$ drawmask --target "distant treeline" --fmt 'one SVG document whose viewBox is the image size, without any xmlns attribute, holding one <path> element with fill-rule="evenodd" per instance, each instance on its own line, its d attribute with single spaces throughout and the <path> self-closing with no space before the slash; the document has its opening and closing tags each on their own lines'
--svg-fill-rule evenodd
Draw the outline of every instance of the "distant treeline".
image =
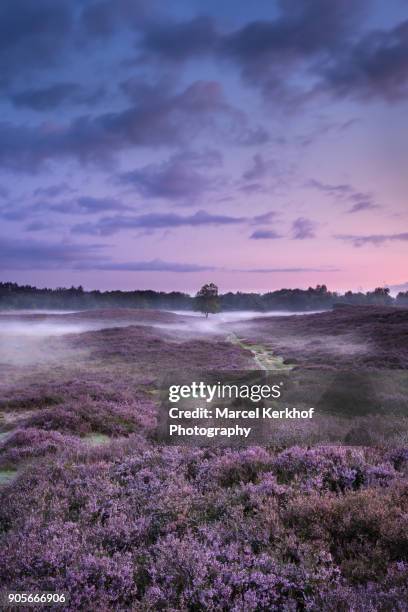
<svg viewBox="0 0 408 612">
<path fill-rule="evenodd" d="M 195 298 L 183 292 L 159 292 L 151 290 L 119 291 L 85 291 L 81 286 L 68 288 L 44 289 L 7 282 L 0 284 L 0 309 L 87 309 L 120 307 L 125 308 L 181 310 L 194 310 Z M 344 295 L 329 291 L 324 284 L 306 290 L 298 289 L 283 289 L 262 294 L 255 293 L 233 292 L 218 295 L 220 310 L 251 310 L 264 311 L 275 310 L 304 311 L 329 309 L 335 305 L 385 305 L 408 306 L 408 292 L 398 294 L 396 298 L 390 297 L 388 288 L 379 288 L 367 293 L 347 291 Z"/>
</svg>

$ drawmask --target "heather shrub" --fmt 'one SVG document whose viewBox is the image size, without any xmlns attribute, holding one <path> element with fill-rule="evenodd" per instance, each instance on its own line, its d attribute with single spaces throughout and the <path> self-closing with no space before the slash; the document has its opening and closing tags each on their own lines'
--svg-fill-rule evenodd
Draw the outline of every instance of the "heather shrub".
<svg viewBox="0 0 408 612">
<path fill-rule="evenodd" d="M 305 567 L 293 563 L 279 564 L 268 554 L 254 555 L 250 548 L 235 542 L 223 541 L 215 529 L 204 528 L 196 534 L 189 533 L 183 538 L 168 536 L 157 543 L 150 552 L 147 567 L 150 583 L 142 600 L 155 609 L 222 610 L 292 610 L 303 609 L 322 585 L 337 584 L 338 576 L 336 569 L 323 563 L 318 569 L 308 571 Z"/>
<path fill-rule="evenodd" d="M 331 491 L 343 493 L 347 490 L 356 490 L 363 486 L 374 485 L 386 485 L 398 475 L 390 463 L 383 463 L 379 465 L 372 465 L 366 461 L 363 449 L 353 449 L 345 447 L 317 447 L 309 449 L 298 447 L 292 447 L 279 454 L 274 463 L 274 470 L 280 483 L 290 483 L 303 489 L 312 491 L 325 489 Z"/>
<path fill-rule="evenodd" d="M 209 486 L 214 482 L 218 483 L 221 487 L 232 487 L 240 484 L 240 483 L 255 482 L 263 471 L 267 471 L 272 466 L 272 459 L 270 454 L 266 450 L 259 447 L 252 447 L 239 451 L 235 451 L 228 449 L 213 456 L 208 459 L 203 459 L 199 467 L 197 477 L 203 485 Z"/>
<path fill-rule="evenodd" d="M 134 327 L 81 334 L 62 340 L 55 339 L 56 348 L 65 343 L 73 349 L 72 356 L 57 368 L 20 370 L 2 388 L 3 395 L 17 404 L 2 403 L 2 410 L 17 412 L 19 428 L 9 431 L 0 444 L 0 466 L 15 466 L 16 478 L 0 486 L 0 585 L 18 591 L 68 591 L 66 610 L 217 611 L 372 611 L 405 610 L 408 597 L 408 452 L 401 437 L 398 449 L 385 448 L 386 419 L 371 424 L 368 416 L 352 422 L 325 418 L 313 424 L 275 428 L 274 448 L 203 448 L 160 446 L 154 440 L 158 380 L 175 365 L 186 371 L 196 368 L 241 369 L 252 359 L 247 351 L 220 340 L 169 338 L 151 328 Z M 358 425 L 359 435 L 367 429 L 376 448 L 307 445 L 310 440 L 337 441 Z M 320 338 L 317 346 L 294 348 L 301 362 L 308 354 L 322 364 L 327 352 Z M 86 441 L 92 433 L 107 434 L 110 444 L 93 446 Z M 295 317 L 290 324 L 301 330 L 310 323 L 303 317 Z M 260 330 L 268 336 L 267 324 L 260 322 Z M 365 364 L 370 357 L 357 354 Z M 391 427 L 397 430 L 400 422 L 392 421 Z M 343 356 L 347 362 L 352 358 L 350 352 Z M 288 447 L 297 438 L 298 446 Z"/>
<path fill-rule="evenodd" d="M 407 517 L 407 495 L 406 486 L 397 485 L 389 489 L 373 488 L 350 492 L 343 496 L 331 494 L 323 497 L 315 493 L 307 497 L 300 495 L 292 500 L 285 514 L 285 523 L 296 530 L 303 539 L 324 543 L 334 560 L 339 566 L 343 576 L 353 584 L 381 580 L 385 575 L 390 562 L 408 560 Z"/>
<path fill-rule="evenodd" d="M 396 470 L 401 471 L 405 470 L 408 466 L 408 448 L 405 447 L 393 449 L 388 453 L 387 458 L 393 465 Z"/>
<path fill-rule="evenodd" d="M 52 455 L 78 446 L 78 440 L 70 436 L 66 436 L 56 431 L 44 431 L 32 427 L 24 429 L 18 429 L 7 437 L 0 446 L 0 467 L 17 464 L 22 461 L 34 458 L 43 457 L 47 455 Z"/>
<path fill-rule="evenodd" d="M 109 610 L 128 607 L 135 596 L 137 591 L 134 579 L 134 568 L 130 554 L 117 552 L 108 556 L 94 547 L 90 553 L 82 543 L 83 537 L 80 527 L 73 522 L 42 524 L 31 519 L 17 536 L 11 536 L 0 554 L 0 574 L 3 584 L 7 584 L 14 590 L 19 590 L 68 592 L 69 596 L 67 610 L 87 610 L 94 609 Z"/>
<path fill-rule="evenodd" d="M 296 462 L 285 452 L 275 456 L 264 449 L 253 448 L 236 451 L 151 446 L 137 437 L 117 444 L 109 455 L 106 449 L 90 450 L 83 447 L 26 469 L 17 480 L 0 491 L 0 529 L 4 546 L 0 555 L 0 580 L 21 589 L 67 590 L 73 597 L 68 609 L 89 609 L 94 600 L 102 610 L 132 607 L 151 610 L 162 609 L 308 610 L 333 609 L 333 592 L 340 601 L 362 601 L 361 589 L 371 583 L 373 602 L 395 600 L 394 592 L 403 593 L 403 581 L 388 577 L 391 564 L 407 562 L 407 523 L 408 495 L 405 484 L 395 479 L 389 487 L 366 485 L 361 489 L 316 488 L 315 492 L 297 487 L 292 473 L 313 472 L 316 457 L 328 470 L 339 456 L 352 463 L 358 460 L 368 474 L 368 460 L 376 462 L 375 469 L 382 468 L 380 453 L 349 454 L 323 448 L 296 453 Z M 279 483 L 275 468 L 284 466 L 293 479 L 285 484 Z"/>
<path fill-rule="evenodd" d="M 94 432 L 115 436 L 126 435 L 145 428 L 153 428 L 155 424 L 154 404 L 148 400 L 141 402 L 125 403 L 107 402 L 92 402 L 87 396 L 72 403 L 38 412 L 28 418 L 25 422 L 26 427 L 34 427 L 46 430 L 55 430 L 65 433 L 82 436 Z"/>
</svg>

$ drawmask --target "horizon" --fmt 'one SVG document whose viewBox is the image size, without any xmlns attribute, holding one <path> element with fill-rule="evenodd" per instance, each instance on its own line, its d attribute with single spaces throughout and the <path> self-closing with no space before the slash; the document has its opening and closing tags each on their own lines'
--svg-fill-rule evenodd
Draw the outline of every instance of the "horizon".
<svg viewBox="0 0 408 612">
<path fill-rule="evenodd" d="M 177 292 L 185 294 L 191 297 L 195 296 L 201 286 L 191 290 L 187 289 L 171 289 L 165 290 L 149 287 L 143 288 L 139 287 L 135 287 L 128 289 L 115 288 L 103 289 L 96 287 L 88 287 L 81 283 L 78 285 L 66 285 L 62 284 L 53 286 L 49 285 L 40 285 L 27 283 L 22 284 L 7 280 L 0 280 L 0 284 L 4 284 L 11 283 L 20 286 L 29 286 L 40 291 L 47 289 L 54 291 L 58 289 L 68 290 L 71 288 L 77 288 L 82 287 L 83 291 L 87 293 L 95 291 L 100 291 L 101 293 L 110 292 L 127 292 L 150 291 L 159 293 L 161 292 L 166 293 Z M 325 283 L 321 284 L 326 286 L 329 293 L 336 293 L 343 296 L 348 290 L 354 293 L 366 293 L 373 292 L 376 288 L 381 287 L 389 289 L 390 291 L 389 295 L 394 298 L 401 292 L 408 291 L 408 283 L 392 287 L 379 284 L 369 288 L 347 288 L 339 290 L 334 289 Z M 300 286 L 284 286 L 274 289 L 266 289 L 263 291 L 258 291 L 250 288 L 244 291 L 240 289 L 230 289 L 217 286 L 220 295 L 224 295 L 228 293 L 263 294 L 286 290 L 291 291 L 298 289 L 304 291 L 310 288 L 315 288 L 317 286 L 307 285 L 302 287 Z M 209 278 L 204 284 L 212 282 Z"/>
<path fill-rule="evenodd" d="M 3 94 L 0 151 L 0 281 L 47 287 L 81 285 L 88 290 L 130 290 L 179 291 L 194 294 L 209 278 L 225 291 L 264 292 L 326 284 L 332 291 L 368 291 L 382 285 L 395 292 L 408 290 L 406 267 L 408 248 L 407 172 L 408 142 L 404 129 L 408 107 L 408 23 L 405 2 L 300 0 L 248 3 L 182 0 L 170 5 L 146 0 L 59 0 L 41 0 L 31 5 L 24 0 L 6 0 L 0 7 Z"/>
</svg>

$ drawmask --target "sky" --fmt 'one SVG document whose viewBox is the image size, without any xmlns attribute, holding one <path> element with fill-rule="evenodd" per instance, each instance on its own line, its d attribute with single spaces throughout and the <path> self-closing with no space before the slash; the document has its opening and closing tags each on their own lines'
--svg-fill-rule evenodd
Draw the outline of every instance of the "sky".
<svg viewBox="0 0 408 612">
<path fill-rule="evenodd" d="M 80 285 L 87 289 L 143 289 L 195 291 L 206 282 L 216 282 L 222 291 L 265 291 L 326 283 L 331 290 L 368 289 L 385 284 L 408 289 L 408 170 L 408 9 L 406 0 L 217 0 L 57 0 L 1 0 L 0 15 L 0 280 L 48 287 Z"/>
</svg>

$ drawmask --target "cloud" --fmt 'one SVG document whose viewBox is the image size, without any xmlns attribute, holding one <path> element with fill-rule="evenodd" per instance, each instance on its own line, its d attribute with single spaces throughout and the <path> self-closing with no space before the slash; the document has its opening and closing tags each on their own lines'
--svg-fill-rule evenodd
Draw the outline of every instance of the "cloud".
<svg viewBox="0 0 408 612">
<path fill-rule="evenodd" d="M 56 242 L 52 243 L 10 238 L 2 236 L 0 242 L 0 269 L 7 270 L 17 270 L 56 269 L 66 269 L 83 262 L 95 262 L 101 260 L 106 245 L 98 244 L 92 244 L 84 245 L 61 242 Z"/>
<path fill-rule="evenodd" d="M 279 273 L 299 273 L 322 272 L 327 273 L 336 272 L 341 271 L 337 268 L 331 267 L 293 267 L 291 268 L 258 268 L 244 269 L 234 270 L 237 272 L 260 273 L 260 274 Z"/>
<path fill-rule="evenodd" d="M 92 105 L 104 95 L 104 91 L 102 88 L 92 91 L 87 91 L 80 85 L 76 83 L 57 83 L 47 87 L 23 90 L 10 96 L 13 103 L 16 107 L 25 107 L 39 112 L 53 110 L 67 103 L 74 104 Z"/>
<path fill-rule="evenodd" d="M 2 136 L 0 143 L 0 165 L 16 170 L 37 170 L 43 162 L 65 157 L 75 158 L 82 163 L 111 161 L 118 151 L 135 147 L 170 147 L 189 146 L 192 139 L 202 134 L 218 134 L 231 141 L 245 128 L 246 118 L 244 114 L 230 106 L 224 98 L 222 87 L 217 81 L 196 81 L 178 93 L 158 87 L 139 86 L 137 95 L 131 106 L 124 110 L 97 115 L 84 115 L 65 124 L 42 123 L 36 126 L 16 125 L 6 122 L 0 124 Z"/>
<path fill-rule="evenodd" d="M 355 190 L 348 184 L 334 184 L 324 183 L 314 179 L 310 179 L 306 184 L 306 186 L 311 187 L 335 197 L 341 197 L 339 198 L 349 197 Z"/>
<path fill-rule="evenodd" d="M 375 204 L 369 199 L 364 199 L 363 194 L 362 195 L 362 199 L 356 202 L 347 212 L 350 213 L 354 213 L 377 209 L 379 208 L 379 205 Z"/>
<path fill-rule="evenodd" d="M 164 62 L 175 64 L 174 75 L 180 75 L 180 63 L 203 57 L 234 66 L 240 73 L 244 81 L 260 90 L 269 103 L 279 103 L 288 107 L 314 99 L 316 95 L 328 94 L 336 96 L 369 99 L 376 97 L 392 102 L 406 97 L 408 84 L 407 36 L 408 20 L 386 29 L 368 30 L 364 21 L 370 6 L 367 0 L 279 0 L 274 8 L 275 18 L 252 20 L 234 29 L 227 29 L 228 17 L 222 10 L 217 19 L 208 15 L 199 15 L 176 21 L 167 5 L 153 0 L 95 0 L 91 2 L 60 0 L 35 0 L 3 0 L 0 7 L 0 72 L 3 76 L 3 85 L 39 70 L 56 68 L 62 58 L 72 62 L 95 44 L 116 42 L 126 49 L 124 41 L 132 40 L 136 49 L 132 62 L 139 67 L 150 62 L 156 72 L 160 72 Z M 266 134 L 251 132 L 244 139 L 259 142 Z"/>
<path fill-rule="evenodd" d="M 214 271 L 216 268 L 212 266 L 186 263 L 170 262 L 164 261 L 160 259 L 155 259 L 148 261 L 113 263 L 104 263 L 95 265 L 85 266 L 93 269 L 111 271 L 126 271 L 149 272 L 165 272 L 186 273 L 190 273 L 208 271 Z"/>
<path fill-rule="evenodd" d="M 88 196 L 83 196 L 58 203 L 46 203 L 42 206 L 42 210 L 47 209 L 50 211 L 65 214 L 78 214 L 83 215 L 94 214 L 108 211 L 127 210 L 131 209 L 131 207 L 126 205 L 114 198 L 107 197 L 99 198 Z"/>
<path fill-rule="evenodd" d="M 390 102 L 406 99 L 408 92 L 408 19 L 387 30 L 376 30 L 368 33 L 351 47 L 345 48 L 345 52 L 338 57 L 333 59 L 332 63 L 324 70 L 325 86 L 338 96 L 349 96 L 366 100 L 376 97 L 382 98 Z"/>
<path fill-rule="evenodd" d="M 254 181 L 263 178 L 267 175 L 268 169 L 268 163 L 264 159 L 262 155 L 258 153 L 253 156 L 252 161 L 252 166 L 248 170 L 243 173 L 243 179 L 246 181 Z"/>
<path fill-rule="evenodd" d="M 143 59 L 158 58 L 163 61 L 181 62 L 205 55 L 228 61 L 238 67 L 244 80 L 260 89 L 268 100 L 284 102 L 306 99 L 310 94 L 292 83 L 287 71 L 303 73 L 308 81 L 311 73 L 315 80 L 320 75 L 317 69 L 342 50 L 352 39 L 360 22 L 367 4 L 366 0 L 334 0 L 328 4 L 325 0 L 279 0 L 278 5 L 278 14 L 275 19 L 252 21 L 233 31 L 222 32 L 211 17 L 198 17 L 179 23 L 169 20 L 166 24 L 152 25 L 147 29 L 140 45 Z M 311 88 L 312 95 L 315 86 Z"/>
<path fill-rule="evenodd" d="M 105 217 L 94 223 L 86 223 L 75 225 L 71 231 L 78 234 L 101 235 L 111 235 L 120 231 L 136 229 L 149 230 L 168 229 L 182 227 L 223 226 L 230 226 L 242 224 L 256 225 L 270 220 L 276 213 L 272 212 L 252 217 L 236 217 L 228 215 L 211 214 L 203 210 L 200 210 L 195 213 L 190 215 L 183 215 L 172 213 L 153 213 L 132 216 L 118 215 L 111 217 Z"/>
<path fill-rule="evenodd" d="M 13 79 L 29 73 L 34 70 L 53 67 L 71 41 L 71 37 L 74 27 L 74 18 L 73 3 L 68 0 L 37 0 L 31 3 L 24 0 L 3 0 L 0 4 L 0 72 L 1 76 L 0 83 L 4 85 Z"/>
<path fill-rule="evenodd" d="M 300 217 L 293 222 L 292 227 L 292 238 L 295 240 L 301 240 L 315 238 L 315 229 L 318 225 L 313 221 L 304 217 Z"/>
<path fill-rule="evenodd" d="M 55 225 L 52 221 L 48 221 L 35 220 L 24 227 L 25 231 L 30 232 L 37 232 L 44 231 L 52 229 Z"/>
<path fill-rule="evenodd" d="M 94 2 L 85 4 L 80 16 L 82 25 L 85 30 L 87 38 L 94 38 L 104 40 L 111 37 L 120 30 L 127 29 L 137 30 L 140 28 L 145 28 L 157 16 L 156 13 L 158 6 L 163 7 L 162 3 L 159 4 L 156 0 L 101 0 Z"/>
<path fill-rule="evenodd" d="M 143 56 L 146 60 L 153 54 L 168 61 L 184 61 L 189 58 L 194 57 L 211 52 L 217 47 L 219 40 L 219 34 L 217 31 L 215 22 L 212 18 L 205 16 L 199 16 L 185 22 L 161 24 L 153 24 L 146 31 L 142 42 Z"/>
<path fill-rule="evenodd" d="M 64 182 L 56 184 L 45 187 L 40 187 L 35 189 L 33 193 L 33 197 L 41 197 L 52 198 L 75 191 L 71 186 Z"/>
<path fill-rule="evenodd" d="M 273 220 L 279 215 L 276 211 L 269 211 L 266 213 L 262 213 L 264 214 L 254 216 L 251 221 L 254 225 L 261 224 L 265 224 L 269 223 Z"/>
<path fill-rule="evenodd" d="M 6 204 L 0 207 L 0 218 L 10 221 L 24 221 L 33 217 L 49 217 L 50 213 L 55 213 L 65 215 L 89 215 L 111 211 L 122 211 L 133 209 L 116 198 L 108 197 L 99 198 L 90 196 L 85 196 L 57 201 L 53 200 L 52 195 L 60 192 L 59 187 L 55 185 L 55 189 L 51 189 L 37 190 L 40 192 L 45 191 L 50 199 L 43 199 L 37 197 L 35 201 L 28 204 L 26 202 L 10 201 Z M 29 224 L 25 229 L 38 229 L 41 225 L 38 219 Z"/>
<path fill-rule="evenodd" d="M 380 208 L 380 206 L 374 202 L 372 194 L 365 192 L 361 192 L 357 190 L 350 184 L 335 184 L 323 183 L 315 179 L 311 179 L 306 184 L 307 187 L 313 188 L 332 197 L 337 200 L 348 203 L 352 203 L 352 206 L 346 211 L 351 214 Z"/>
<path fill-rule="evenodd" d="M 277 100 L 284 104 L 304 102 L 322 93 L 328 93 L 335 96 L 368 99 L 375 97 L 392 102 L 406 98 L 408 93 L 408 19 L 390 28 L 362 32 L 362 25 L 369 6 L 367 0 L 334 0 L 329 3 L 325 0 L 281 0 L 278 4 L 279 12 L 275 19 L 250 21 L 234 31 L 221 31 L 213 18 L 205 16 L 198 17 L 182 22 L 175 22 L 170 20 L 166 23 L 150 24 L 141 40 L 142 57 L 146 60 L 153 58 L 180 63 L 204 55 L 230 61 L 239 69 L 244 80 L 260 89 L 269 102 Z M 296 81 L 292 76 L 302 76 L 303 86 Z"/>
<path fill-rule="evenodd" d="M 202 153 L 186 152 L 176 154 L 166 161 L 159 164 L 153 164 L 119 175 L 118 179 L 120 183 L 129 185 L 142 196 L 148 198 L 160 198 L 172 200 L 194 201 L 208 191 L 215 190 L 225 182 L 221 176 L 210 176 L 202 173 L 199 168 L 208 168 L 219 167 L 222 163 L 222 156 L 218 151 L 210 150 Z"/>
<path fill-rule="evenodd" d="M 366 245 L 371 244 L 375 246 L 381 246 L 388 242 L 402 241 L 404 242 L 408 241 L 408 232 L 402 232 L 404 233 L 386 234 L 358 235 L 339 234 L 334 236 L 336 239 L 351 243 L 355 247 L 361 247 Z"/>
<path fill-rule="evenodd" d="M 158 259 L 143 261 L 115 263 L 103 254 L 108 245 L 98 244 L 82 245 L 62 242 L 54 243 L 25 240 L 10 239 L 3 236 L 0 241 L 0 270 L 36 270 L 61 269 L 84 270 L 168 272 L 181 273 L 190 273 L 216 270 L 213 266 L 188 263 L 169 262 Z"/>
<path fill-rule="evenodd" d="M 255 240 L 266 239 L 270 240 L 271 239 L 278 239 L 283 237 L 276 232 L 272 230 L 256 230 L 251 234 L 250 238 Z"/>
<path fill-rule="evenodd" d="M 141 48 L 147 58 L 155 56 L 165 60 L 183 61 L 205 54 L 213 54 L 219 57 L 229 58 L 240 66 L 245 77 L 254 82 L 262 81 L 270 78 L 272 73 L 282 65 L 307 58 L 323 51 L 331 50 L 353 30 L 364 2 L 348 0 L 335 0 L 328 5 L 324 0 L 282 0 L 278 3 L 279 13 L 274 20 L 259 20 L 250 22 L 232 32 L 221 32 L 213 18 L 204 16 L 196 17 L 184 22 L 176 22 L 170 20 L 166 23 L 152 24 L 147 28 L 141 42 Z"/>
</svg>

